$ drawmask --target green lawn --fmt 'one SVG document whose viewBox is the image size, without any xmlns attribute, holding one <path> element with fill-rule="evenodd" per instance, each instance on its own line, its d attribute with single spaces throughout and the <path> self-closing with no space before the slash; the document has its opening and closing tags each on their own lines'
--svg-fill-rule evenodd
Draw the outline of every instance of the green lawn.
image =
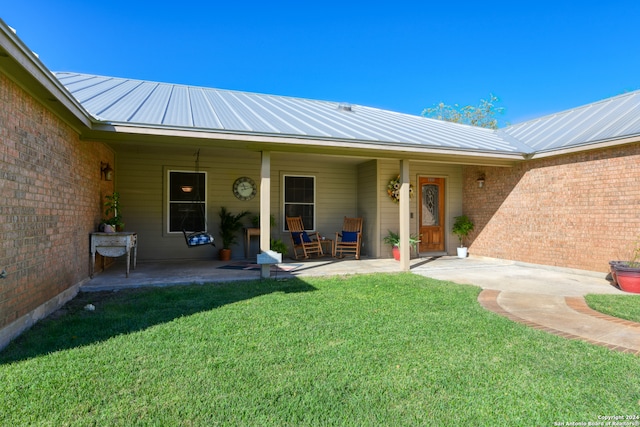
<svg viewBox="0 0 640 427">
<path fill-rule="evenodd" d="M 68 312 L 40 323 L 0 354 L 0 426 L 55 425 L 243 426 L 400 426 L 551 426 L 555 423 L 596 422 L 603 416 L 640 414 L 640 358 L 533 330 L 482 309 L 477 302 L 478 289 L 405 274 L 256 281 L 81 295 L 66 308 Z M 82 310 L 86 303 L 94 303 L 96 311 Z"/>
<path fill-rule="evenodd" d="M 640 295 L 614 295 L 592 294 L 585 297 L 587 304 L 593 309 L 612 316 L 637 322 L 640 322 Z"/>
</svg>

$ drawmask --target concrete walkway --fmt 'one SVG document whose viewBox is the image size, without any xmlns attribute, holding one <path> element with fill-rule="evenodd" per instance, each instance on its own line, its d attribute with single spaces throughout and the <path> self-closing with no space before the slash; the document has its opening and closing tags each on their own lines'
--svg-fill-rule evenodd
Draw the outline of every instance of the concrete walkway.
<svg viewBox="0 0 640 427">
<path fill-rule="evenodd" d="M 571 339 L 579 339 L 620 351 L 640 355 L 640 324 L 610 317 L 589 309 L 584 301 L 584 294 L 600 294 L 635 295 L 621 291 L 613 286 L 605 279 L 606 273 L 597 273 L 540 266 L 500 260 L 472 257 L 464 259 L 448 256 L 444 257 L 412 259 L 411 271 L 416 274 L 456 283 L 476 285 L 483 289 L 478 300 L 486 308 L 515 321 Z M 158 263 L 142 262 L 126 279 L 123 265 L 116 265 L 99 274 L 82 286 L 81 291 L 99 291 L 151 286 L 259 279 L 259 271 L 248 269 L 227 269 L 220 261 L 174 261 Z M 272 270 L 272 277 L 280 278 L 394 272 L 399 272 L 399 263 L 391 259 L 342 259 L 322 258 L 309 261 L 289 261 Z"/>
<path fill-rule="evenodd" d="M 578 339 L 619 351 L 640 355 L 640 324 L 608 316 L 592 310 L 587 306 L 583 297 L 588 294 L 635 295 L 624 292 L 613 286 L 605 279 L 606 275 L 578 270 L 570 270 L 491 259 L 473 258 L 461 259 L 450 257 L 444 257 L 414 267 L 411 271 L 428 277 L 460 283 L 477 285 L 483 289 L 479 297 L 479 302 L 486 308 L 510 319 L 569 339 Z"/>
</svg>

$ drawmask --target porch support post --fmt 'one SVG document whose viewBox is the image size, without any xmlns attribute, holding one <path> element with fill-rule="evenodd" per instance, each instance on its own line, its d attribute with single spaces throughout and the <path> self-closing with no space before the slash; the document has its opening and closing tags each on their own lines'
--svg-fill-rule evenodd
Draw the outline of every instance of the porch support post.
<svg viewBox="0 0 640 427">
<path fill-rule="evenodd" d="M 260 191 L 260 253 L 270 249 L 270 191 L 271 187 L 270 182 L 271 169 L 270 160 L 270 151 L 262 151 L 261 156 L 261 168 Z M 270 278 L 270 264 L 261 264 L 261 278 Z"/>
<path fill-rule="evenodd" d="M 400 162 L 400 185 L 399 212 L 400 258 L 401 271 L 410 271 L 410 245 L 409 241 L 410 235 L 410 191 L 409 168 L 409 159 L 402 159 Z"/>
</svg>

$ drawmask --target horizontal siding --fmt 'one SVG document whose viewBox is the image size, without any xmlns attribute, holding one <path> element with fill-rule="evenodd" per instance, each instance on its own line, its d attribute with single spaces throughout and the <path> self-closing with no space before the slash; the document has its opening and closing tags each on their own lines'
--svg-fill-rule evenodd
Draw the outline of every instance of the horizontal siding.
<svg viewBox="0 0 640 427">
<path fill-rule="evenodd" d="M 379 218 L 377 213 L 378 203 L 377 166 L 377 161 L 373 160 L 359 165 L 358 170 L 358 200 L 357 217 L 363 217 L 363 244 L 361 250 L 362 254 L 369 257 L 379 257 L 380 253 L 379 236 Z"/>
<path fill-rule="evenodd" d="M 289 245 L 290 237 L 288 232 L 283 232 L 284 217 L 283 208 L 284 204 L 283 195 L 280 189 L 282 185 L 284 175 L 316 176 L 316 229 L 321 235 L 331 239 L 335 239 L 335 233 L 341 231 L 344 216 L 355 216 L 357 212 L 357 180 L 356 169 L 353 165 L 333 162 L 329 159 L 320 157 L 316 159 L 310 156 L 305 156 L 303 161 L 298 161 L 297 157 L 281 154 L 273 154 L 272 159 L 272 212 L 277 213 L 279 237 Z"/>
<path fill-rule="evenodd" d="M 127 231 L 137 231 L 139 238 L 138 260 L 180 259 L 211 259 L 217 257 L 217 249 L 209 246 L 193 248 L 186 247 L 182 234 L 166 234 L 166 170 L 171 169 L 195 170 L 194 148 L 172 148 L 149 150 L 145 148 L 124 147 L 117 150 L 116 183 L 121 196 L 124 220 Z M 356 167 L 350 163 L 331 162 L 331 158 L 272 153 L 271 160 L 271 211 L 277 223 L 271 233 L 272 237 L 281 238 L 285 243 L 290 244 L 289 234 L 282 232 L 283 228 L 281 186 L 283 173 L 316 176 L 317 201 L 316 210 L 318 231 L 329 238 L 333 238 L 334 233 L 341 230 L 343 217 L 357 215 L 357 179 Z M 252 212 L 244 224 L 251 226 L 250 216 L 259 214 L 260 193 L 250 201 L 241 201 L 235 198 L 232 192 L 233 183 L 239 176 L 249 176 L 259 185 L 261 161 L 260 153 L 232 150 L 218 150 L 208 147 L 201 149 L 199 169 L 207 172 L 208 183 L 207 190 L 207 221 L 209 230 L 220 243 L 218 232 L 219 222 L 218 212 L 223 205 L 234 214 L 245 210 Z M 243 241 L 239 233 L 238 244 L 233 248 L 233 258 L 244 257 Z M 254 255 L 256 247 L 252 247 Z M 257 245 L 257 240 L 251 245 Z"/>
</svg>

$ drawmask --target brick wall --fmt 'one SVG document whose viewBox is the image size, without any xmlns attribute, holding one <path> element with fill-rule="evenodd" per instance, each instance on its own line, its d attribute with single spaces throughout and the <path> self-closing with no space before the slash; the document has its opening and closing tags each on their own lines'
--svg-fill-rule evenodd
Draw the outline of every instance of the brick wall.
<svg viewBox="0 0 640 427">
<path fill-rule="evenodd" d="M 5 269 L 8 276 L 0 281 L 0 330 L 87 278 L 89 267 L 89 233 L 94 230 L 100 219 L 104 194 L 112 190 L 112 182 L 101 181 L 100 160 L 113 163 L 113 152 L 103 144 L 80 141 L 78 134 L 0 72 L 0 270 Z"/>
<path fill-rule="evenodd" d="M 513 168 L 497 168 L 468 166 L 464 168 L 463 210 L 476 224 L 471 240 L 470 254 L 569 268 L 608 272 L 608 260 L 627 259 L 640 234 L 640 142 L 617 147 L 524 162 Z M 486 181 L 483 188 L 478 188 L 476 181 L 480 174 L 485 174 Z"/>
</svg>

